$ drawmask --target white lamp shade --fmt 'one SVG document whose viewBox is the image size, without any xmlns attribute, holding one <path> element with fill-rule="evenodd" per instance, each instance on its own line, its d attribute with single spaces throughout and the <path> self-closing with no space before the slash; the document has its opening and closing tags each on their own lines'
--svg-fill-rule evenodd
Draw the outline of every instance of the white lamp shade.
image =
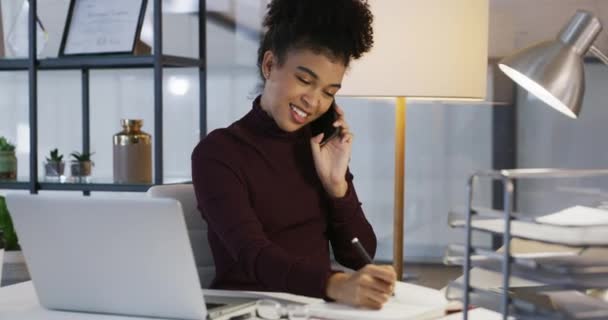
<svg viewBox="0 0 608 320">
<path fill-rule="evenodd" d="M 369 4 L 374 15 L 374 47 L 360 59 L 352 62 L 343 80 L 342 87 L 338 94 L 342 96 L 429 98 L 440 99 L 485 99 L 488 51 L 488 27 L 489 5 L 488 0 L 370 0 Z"/>
</svg>

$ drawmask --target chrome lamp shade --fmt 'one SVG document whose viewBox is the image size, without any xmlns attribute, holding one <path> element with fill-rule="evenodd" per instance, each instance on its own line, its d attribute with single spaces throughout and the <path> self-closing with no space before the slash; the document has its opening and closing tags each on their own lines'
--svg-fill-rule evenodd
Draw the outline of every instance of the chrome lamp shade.
<svg viewBox="0 0 608 320">
<path fill-rule="evenodd" d="M 588 12 L 584 11 L 578 11 L 563 29 L 555 40 L 543 42 L 515 53 L 499 62 L 499 68 L 515 82 L 553 108 L 572 118 L 577 118 L 581 108 L 585 86 L 584 63 L 584 56 L 590 49 L 597 36 L 602 29 L 601 24 L 598 19 Z"/>
</svg>

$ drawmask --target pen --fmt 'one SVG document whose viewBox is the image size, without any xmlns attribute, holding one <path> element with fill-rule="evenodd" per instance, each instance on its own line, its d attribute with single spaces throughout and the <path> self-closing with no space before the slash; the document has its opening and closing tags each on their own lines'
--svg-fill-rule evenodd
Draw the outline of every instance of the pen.
<svg viewBox="0 0 608 320">
<path fill-rule="evenodd" d="M 366 262 L 366 264 L 373 264 L 373 262 L 371 258 L 365 249 L 359 241 L 357 237 L 354 237 L 351 241 L 351 242 L 354 246 L 356 250 L 359 254 Z M 391 294 L 391 296 L 395 296 L 394 290 Z"/>
<path fill-rule="evenodd" d="M 361 257 L 365 260 L 366 264 L 372 264 L 373 262 L 371 258 L 363 246 L 362 246 L 357 237 L 356 237 L 352 239 L 351 242 L 355 247 L 360 256 Z"/>
</svg>

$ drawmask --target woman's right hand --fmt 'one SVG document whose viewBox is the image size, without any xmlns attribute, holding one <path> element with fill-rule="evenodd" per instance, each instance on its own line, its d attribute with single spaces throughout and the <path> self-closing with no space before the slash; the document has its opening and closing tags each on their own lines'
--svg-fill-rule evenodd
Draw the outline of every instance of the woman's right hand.
<svg viewBox="0 0 608 320">
<path fill-rule="evenodd" d="M 335 273 L 329 278 L 326 291 L 328 297 L 339 302 L 359 307 L 365 307 L 373 309 L 380 309 L 383 304 L 387 302 L 394 290 L 396 278 L 396 274 L 392 266 L 382 266 L 369 264 L 354 273 Z"/>
</svg>

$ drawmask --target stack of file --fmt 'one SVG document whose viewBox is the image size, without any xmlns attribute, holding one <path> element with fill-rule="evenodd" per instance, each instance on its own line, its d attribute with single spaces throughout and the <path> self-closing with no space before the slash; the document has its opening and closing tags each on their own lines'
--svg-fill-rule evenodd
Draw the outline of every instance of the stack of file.
<svg viewBox="0 0 608 320">
<path fill-rule="evenodd" d="M 525 221 L 515 220 L 511 222 L 511 236 L 526 239 L 570 246 L 608 246 L 608 211 L 592 208 L 580 206 L 575 206 L 556 213 L 536 218 L 535 221 Z M 487 219 L 485 220 L 474 220 L 471 224 L 474 229 L 501 234 L 505 231 L 505 224 L 503 219 Z"/>
<path fill-rule="evenodd" d="M 508 285 L 509 302 L 508 313 L 518 319 L 608 319 L 608 302 L 584 294 L 586 289 L 608 289 L 608 255 L 579 256 L 574 247 L 608 247 L 608 211 L 584 206 L 574 206 L 554 213 L 538 217 L 531 217 L 516 213 L 511 216 L 509 237 L 573 247 L 570 252 L 547 252 L 509 255 L 511 277 L 509 283 L 503 284 L 504 253 L 499 253 L 476 247 L 471 244 L 471 266 L 476 268 L 471 271 L 469 298 L 472 304 L 496 311 L 501 312 L 504 292 L 503 285 Z M 503 235 L 507 230 L 502 212 L 493 210 L 475 210 L 471 224 L 472 229 Z M 464 285 L 462 279 L 450 284 L 447 289 L 447 299 L 463 300 Z M 475 274 L 480 271 L 490 274 L 495 278 L 494 286 L 485 288 L 475 284 L 476 280 Z M 451 213 L 450 226 L 461 227 L 467 225 L 464 216 Z M 524 279 L 531 282 L 528 286 L 515 286 L 514 279 Z M 449 257 L 448 261 L 462 263 L 465 258 Z"/>
<path fill-rule="evenodd" d="M 511 269 L 512 275 L 526 278 L 535 281 L 570 289 L 603 288 L 608 288 L 608 257 L 586 257 L 571 255 L 561 255 L 549 256 L 542 254 L 514 255 Z M 502 268 L 502 260 L 490 258 L 472 260 L 472 266 L 477 267 L 493 271 L 501 272 Z"/>
<path fill-rule="evenodd" d="M 541 286 L 525 287 L 509 288 L 509 295 L 511 303 L 509 310 L 510 314 L 517 319 L 552 320 L 568 319 L 571 320 L 583 319 L 588 320 L 603 320 L 608 319 L 608 302 L 590 297 L 578 291 L 568 290 L 554 291 L 547 287 Z M 488 289 L 481 289 L 473 288 L 470 293 L 471 302 L 473 305 L 496 311 L 501 311 L 502 293 L 502 288 Z M 449 285 L 447 289 L 447 295 L 448 299 L 457 299 L 462 300 L 464 289 L 462 284 L 456 282 Z"/>
</svg>

